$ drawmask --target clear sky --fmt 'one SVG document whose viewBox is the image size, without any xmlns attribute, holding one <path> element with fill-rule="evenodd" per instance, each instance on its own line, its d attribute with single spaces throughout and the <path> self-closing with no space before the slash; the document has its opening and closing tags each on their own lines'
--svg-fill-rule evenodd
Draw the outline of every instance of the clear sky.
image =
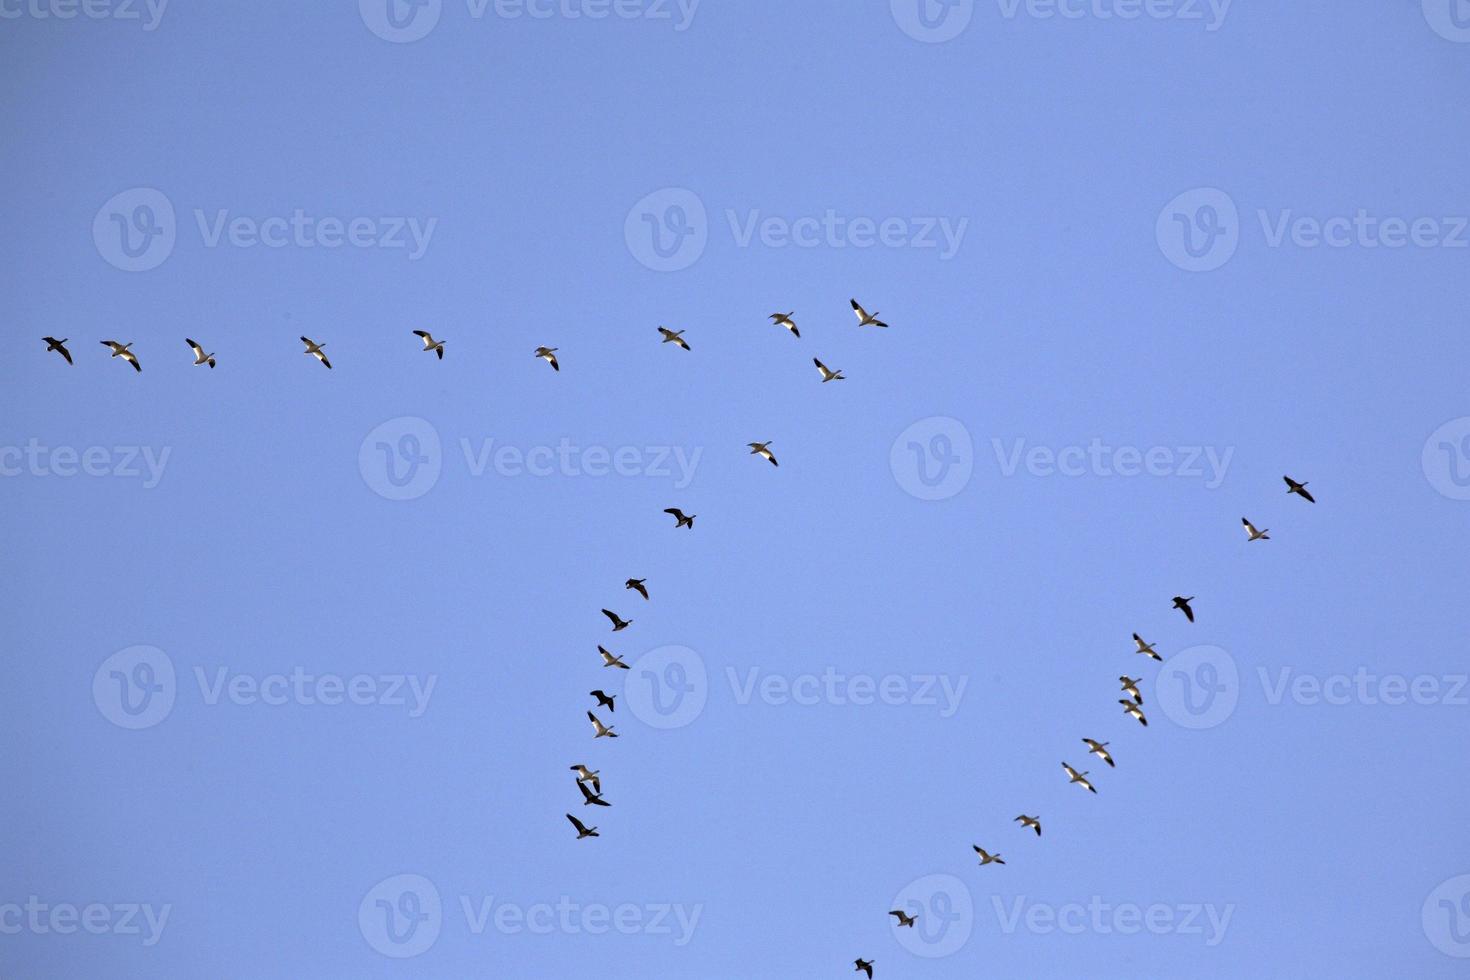
<svg viewBox="0 0 1470 980">
<path fill-rule="evenodd" d="M 1470 951 L 1465 601 L 1470 532 L 1470 333 L 1466 329 L 1469 4 L 932 0 L 620 0 L 243 2 L 0 0 L 0 153 L 6 355 L 0 362 L 0 583 L 6 629 L 0 809 L 0 973 L 7 977 L 839 977 L 872 958 L 876 977 L 1463 977 Z M 593 688 L 616 694 L 615 739 L 592 739 Z M 571 764 L 597 768 L 611 809 L 582 805 Z M 1146 729 L 1118 705 L 1122 675 L 1140 679 Z M 1116 769 L 1086 754 L 1083 736 L 1110 742 Z M 1089 772 L 1098 795 L 1067 784 L 1062 761 Z M 332 371 L 302 353 L 301 334 L 324 343 Z M 1308 482 L 1317 504 L 1286 495 L 1283 473 Z M 691 351 L 659 343 L 658 325 L 685 330 Z M 98 344 L 133 343 L 141 374 Z M 413 328 L 446 340 L 444 360 L 422 350 Z M 891 326 L 858 328 L 853 296 Z M 43 335 L 66 338 L 75 366 L 46 350 Z M 1162 664 L 1134 653 L 1133 631 L 1157 645 Z M 766 318 L 794 310 L 799 340 Z M 218 358 L 194 367 L 185 336 Z M 599 642 L 634 668 L 603 668 Z M 614 636 L 601 607 L 635 621 Z M 848 378 L 823 385 L 813 356 Z M 578 841 L 565 812 L 600 829 Z M 778 468 L 745 449 L 769 439 Z M 1169 604 L 1195 595 L 1193 625 Z M 976 843 L 1007 862 L 978 867 Z M 1247 543 L 1243 515 L 1271 536 Z M 1012 819 L 1040 814 L 1040 839 Z M 559 373 L 532 354 L 556 346 Z"/>
</svg>

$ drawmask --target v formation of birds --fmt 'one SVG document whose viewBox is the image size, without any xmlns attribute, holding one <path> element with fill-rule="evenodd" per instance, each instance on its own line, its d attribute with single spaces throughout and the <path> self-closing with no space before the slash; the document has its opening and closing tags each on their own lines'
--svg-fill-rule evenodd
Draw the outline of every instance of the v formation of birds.
<svg viewBox="0 0 1470 980">
<path fill-rule="evenodd" d="M 607 724 L 597 712 L 605 712 L 608 720 L 615 716 L 617 696 L 595 687 L 588 695 L 596 703 L 585 713 L 592 726 L 594 739 L 619 737 L 614 725 Z M 611 807 L 602 794 L 601 771 L 581 762 L 570 766 L 583 806 Z M 1122 713 L 1147 727 L 1140 685 L 1144 678 L 1119 675 Z M 123 358 L 137 373 L 143 370 L 131 343 L 103 340 L 112 358 Z M 1117 766 L 1106 742 L 1084 737 L 1080 739 L 1087 752 L 1111 769 Z M 1096 794 L 1089 770 L 1079 770 L 1065 760 L 1060 763 L 1068 782 Z M 870 314 L 855 298 L 850 304 L 860 327 L 888 328 L 875 311 Z M 433 352 L 440 361 L 445 357 L 445 342 L 420 329 L 411 332 L 422 341 L 422 352 Z M 196 366 L 216 367 L 216 357 L 191 338 L 184 338 Z M 661 343 L 671 343 L 685 351 L 692 350 L 684 331 L 658 326 Z M 303 354 L 314 357 L 327 369 L 333 368 L 322 344 L 302 335 Z M 599 829 L 570 812 L 565 814 L 579 839 L 600 837 Z M 69 364 L 74 364 L 67 338 L 43 337 L 47 352 L 55 352 Z M 893 928 L 913 928 L 920 913 L 897 909 L 888 911 Z M 1136 653 L 1158 663 L 1165 658 L 1137 632 L 1132 634 Z M 1041 816 L 1023 813 L 1013 819 L 1020 829 L 1042 837 Z M 1175 595 L 1171 607 L 1181 612 L 1190 624 L 1195 622 L 1194 596 Z M 1315 504 L 1306 482 L 1283 476 L 1287 493 Z M 981 866 L 1007 864 L 1000 852 L 971 844 Z M 770 321 L 800 339 L 794 312 L 770 314 Z M 1245 516 L 1241 522 L 1249 543 L 1270 540 L 1269 528 L 1258 528 Z M 675 519 L 674 528 L 693 530 L 696 515 L 686 514 L 676 506 L 663 511 Z M 628 663 L 598 643 L 603 668 L 629 670 Z M 748 443 L 750 454 L 759 456 L 774 466 L 780 466 L 767 441 Z M 812 358 L 823 382 L 847 380 L 840 369 L 831 369 L 816 357 Z M 558 348 L 541 346 L 532 353 L 559 372 Z M 628 578 L 624 588 L 649 602 L 650 594 L 646 579 Z M 622 632 L 635 622 L 603 607 L 613 633 Z M 874 959 L 855 958 L 853 971 L 874 977 Z"/>
</svg>

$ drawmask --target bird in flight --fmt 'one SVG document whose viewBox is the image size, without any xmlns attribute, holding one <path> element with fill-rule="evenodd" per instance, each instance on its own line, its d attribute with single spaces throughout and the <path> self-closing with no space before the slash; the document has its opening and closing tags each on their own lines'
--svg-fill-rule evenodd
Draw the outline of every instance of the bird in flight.
<svg viewBox="0 0 1470 980">
<path fill-rule="evenodd" d="M 137 372 L 141 372 L 141 367 L 137 357 L 128 349 L 133 345 L 131 343 L 124 345 L 111 340 L 105 340 L 100 342 L 111 349 L 111 357 L 123 357 L 126 361 L 130 363 Z"/>
<path fill-rule="evenodd" d="M 544 359 L 552 366 L 554 370 L 559 371 L 559 364 L 554 353 L 559 348 L 551 348 L 540 346 L 534 351 L 534 356 Z"/>
<path fill-rule="evenodd" d="M 1315 503 L 1315 499 L 1305 488 L 1308 484 L 1305 482 L 1298 483 L 1288 476 L 1283 477 L 1288 487 L 1288 494 L 1296 494 L 1307 500 L 1308 502 Z"/>
<path fill-rule="evenodd" d="M 1069 782 L 1079 784 L 1096 795 L 1096 788 L 1085 778 L 1089 773 L 1085 771 L 1079 773 L 1063 760 L 1062 765 L 1069 778 Z"/>
<path fill-rule="evenodd" d="M 1110 743 L 1104 742 L 1099 742 L 1089 738 L 1082 739 L 1088 747 L 1089 753 L 1096 756 L 1106 763 L 1110 767 L 1115 767 L 1115 762 L 1105 747 Z"/>
<path fill-rule="evenodd" d="M 1189 603 L 1194 600 L 1195 596 L 1186 597 L 1176 596 L 1172 598 L 1173 607 L 1182 611 L 1191 623 L 1195 622 L 1195 617 L 1192 609 Z"/>
<path fill-rule="evenodd" d="M 800 337 L 799 331 L 795 322 L 791 319 L 795 311 L 787 313 L 777 313 L 771 314 L 769 318 L 777 325 L 782 326 L 789 330 L 796 338 Z"/>
<path fill-rule="evenodd" d="M 851 306 L 857 317 L 859 322 L 859 326 L 872 326 L 884 328 L 888 327 L 887 323 L 877 319 L 877 312 L 870 314 L 859 304 L 857 300 L 851 299 Z"/>
<path fill-rule="evenodd" d="M 647 601 L 649 596 L 645 583 L 647 579 L 635 579 L 629 578 L 625 584 L 625 589 L 637 591 Z"/>
<path fill-rule="evenodd" d="M 612 727 L 606 726 L 589 710 L 587 715 L 593 726 L 596 733 L 594 738 L 607 737 L 611 737 L 615 738 L 619 736 L 613 731 Z"/>
<path fill-rule="evenodd" d="M 605 707 L 611 712 L 615 712 L 615 705 L 616 695 L 608 695 L 599 688 L 589 692 L 589 695 L 594 697 L 600 706 Z"/>
<path fill-rule="evenodd" d="M 580 779 L 576 783 L 584 798 L 584 806 L 589 805 L 595 805 L 607 807 L 612 805 L 604 800 L 599 793 L 588 789 L 586 785 Z"/>
<path fill-rule="evenodd" d="M 1242 518 L 1242 524 L 1248 536 L 1248 541 L 1263 540 L 1269 540 L 1268 529 L 1258 530 L 1247 518 Z"/>
<path fill-rule="evenodd" d="M 596 827 L 588 828 L 572 814 L 568 813 L 566 817 L 576 829 L 578 833 L 577 840 L 589 837 L 599 837 Z"/>
<path fill-rule="evenodd" d="M 304 336 L 299 338 L 307 346 L 303 353 L 316 357 L 326 368 L 331 369 L 332 366 L 322 350 L 324 345 L 319 344 Z"/>
<path fill-rule="evenodd" d="M 1123 707 L 1124 712 L 1139 721 L 1141 725 L 1146 727 L 1148 723 L 1138 703 L 1125 699 L 1120 699 L 1119 702 Z"/>
<path fill-rule="evenodd" d="M 1004 865 L 1006 863 L 999 853 L 989 853 L 984 849 L 977 845 L 972 845 L 973 850 L 980 856 L 980 867 L 993 863 Z"/>
<path fill-rule="evenodd" d="M 422 339 L 424 345 L 422 350 L 427 351 L 432 350 L 436 352 L 438 359 L 442 360 L 444 355 L 444 342 L 435 340 L 429 332 L 421 330 L 415 330 L 411 332 L 416 336 Z"/>
<path fill-rule="evenodd" d="M 665 508 L 664 513 L 670 514 L 676 518 L 676 529 L 680 527 L 687 527 L 692 529 L 696 515 L 686 515 L 678 508 Z"/>
<path fill-rule="evenodd" d="M 57 339 L 53 337 L 47 336 L 42 338 L 47 344 L 47 352 L 56 351 L 65 359 L 68 364 L 74 364 L 70 351 L 64 346 L 69 338 Z"/>
<path fill-rule="evenodd" d="M 1141 705 L 1143 701 L 1138 686 L 1140 679 L 1135 679 L 1131 678 L 1126 675 L 1121 675 L 1119 679 L 1122 685 L 1122 691 L 1127 694 L 1136 702 Z"/>
<path fill-rule="evenodd" d="M 761 443 L 754 442 L 747 444 L 751 450 L 750 455 L 760 455 L 768 461 L 774 466 L 778 466 L 779 464 L 769 449 L 771 441 Z"/>
<path fill-rule="evenodd" d="M 864 972 L 869 979 L 872 980 L 873 974 L 873 967 L 874 961 L 857 958 L 855 961 L 855 968 L 854 972 Z"/>
<path fill-rule="evenodd" d="M 1030 828 L 1034 830 L 1037 836 L 1041 836 L 1041 825 L 1039 820 L 1039 816 L 1028 816 L 1023 814 L 1014 818 L 1015 822 L 1021 823 L 1024 828 Z"/>
<path fill-rule="evenodd" d="M 627 670 L 630 669 L 626 663 L 599 645 L 598 650 L 603 659 L 604 667 L 615 667 Z"/>
<path fill-rule="evenodd" d="M 631 624 L 632 621 L 624 621 L 615 613 L 605 608 L 601 610 L 603 614 L 609 618 L 613 625 L 613 632 L 621 631 Z"/>
<path fill-rule="evenodd" d="M 818 358 L 813 358 L 814 363 L 821 374 L 823 383 L 835 380 L 846 380 L 840 369 L 835 371 L 829 370 Z"/>
<path fill-rule="evenodd" d="M 1153 659 L 1161 662 L 1163 658 L 1156 651 L 1153 644 L 1145 642 L 1141 636 L 1135 632 L 1132 636 L 1137 647 L 1136 653 L 1148 655 Z"/>
<path fill-rule="evenodd" d="M 577 779 L 582 782 L 591 782 L 595 793 L 600 793 L 600 786 L 599 771 L 595 770 L 591 770 L 583 764 L 577 764 L 568 768 L 578 773 Z"/>
<path fill-rule="evenodd" d="M 674 343 L 686 351 L 690 350 L 689 344 L 682 339 L 683 330 L 677 331 L 672 331 L 660 325 L 657 329 L 662 336 L 662 343 Z"/>
<path fill-rule="evenodd" d="M 186 342 L 193 352 L 195 357 L 193 364 L 196 366 L 203 364 L 207 364 L 212 370 L 215 366 L 215 355 L 211 353 L 206 354 L 200 345 L 191 339 L 186 338 Z"/>
<path fill-rule="evenodd" d="M 897 918 L 897 922 L 896 927 L 907 927 L 912 928 L 915 922 L 917 915 L 909 915 L 900 910 L 891 910 L 888 914 Z"/>
</svg>

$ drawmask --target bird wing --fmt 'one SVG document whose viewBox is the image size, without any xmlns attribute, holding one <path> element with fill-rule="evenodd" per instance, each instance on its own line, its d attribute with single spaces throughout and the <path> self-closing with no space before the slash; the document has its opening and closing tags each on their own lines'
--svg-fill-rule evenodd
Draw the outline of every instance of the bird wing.
<svg viewBox="0 0 1470 980">
<path fill-rule="evenodd" d="M 326 356 L 319 352 L 316 355 L 324 366 L 329 369 L 331 369 L 332 365 Z"/>
<path fill-rule="evenodd" d="M 193 351 L 197 359 L 204 357 L 204 352 L 198 343 L 189 338 L 186 338 L 186 342 Z"/>
<path fill-rule="evenodd" d="M 862 321 L 867 319 L 867 313 L 859 303 L 855 299 L 851 299 L 851 307 L 861 322 Z"/>
<path fill-rule="evenodd" d="M 570 814 L 566 814 L 567 818 L 579 833 L 585 833 L 587 828 L 574 816 Z"/>
<path fill-rule="evenodd" d="M 414 335 L 427 340 L 431 337 L 426 331 L 420 330 L 412 330 L 413 335 Z"/>
<path fill-rule="evenodd" d="M 608 609 L 601 609 L 602 613 L 610 619 L 614 626 L 618 625 L 621 621 L 617 615 Z"/>
<path fill-rule="evenodd" d="M 54 343 L 57 350 L 65 359 L 69 364 L 73 363 L 72 357 L 69 351 L 64 345 L 58 342 L 54 342 L 51 338 L 46 338 L 49 343 Z"/>
</svg>

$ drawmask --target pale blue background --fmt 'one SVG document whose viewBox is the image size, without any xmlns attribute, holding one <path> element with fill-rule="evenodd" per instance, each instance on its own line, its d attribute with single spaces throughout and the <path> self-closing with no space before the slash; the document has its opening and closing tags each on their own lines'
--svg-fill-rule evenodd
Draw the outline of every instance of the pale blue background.
<svg viewBox="0 0 1470 980">
<path fill-rule="evenodd" d="M 1420 926 L 1421 904 L 1441 881 L 1468 872 L 1465 706 L 1269 705 L 1255 672 L 1462 674 L 1470 504 L 1438 493 L 1419 461 L 1428 434 L 1470 411 L 1465 249 L 1268 248 L 1255 213 L 1465 215 L 1470 48 L 1431 31 L 1416 1 L 1235 3 L 1218 32 L 1198 22 L 1008 19 L 989 1 L 955 40 L 928 45 L 901 31 L 886 0 L 703 2 L 686 32 L 666 21 L 473 18 L 454 0 L 422 41 L 396 45 L 372 34 L 353 3 L 174 2 L 154 32 L 120 21 L 0 19 L 5 358 L 0 359 L 0 445 L 169 447 L 164 480 L 23 474 L 0 479 L 5 622 L 0 901 L 171 903 L 161 943 L 116 936 L 0 935 L 4 977 L 811 977 L 848 975 L 855 955 L 876 958 L 880 977 L 1463 976 Z M 596 664 L 605 604 L 639 620 L 613 647 L 629 657 L 670 642 L 698 650 L 711 678 L 708 707 L 687 727 L 658 732 L 618 708 L 619 741 L 591 743 L 584 691 L 620 680 Z M 1243 674 L 1239 707 L 1223 725 L 1195 732 L 1170 723 L 1148 687 L 1149 729 L 1120 715 L 1115 675 L 1157 671 L 1129 652 L 1136 628 L 1169 653 L 1199 642 L 1226 648 Z M 438 218 L 429 252 L 203 247 L 192 209 Z M 457 896 L 703 905 L 695 937 L 469 934 Z M 195 669 L 438 674 L 430 708 L 206 705 Z M 915 706 L 737 704 L 724 669 L 817 674 L 830 665 L 851 673 L 942 673 L 969 681 L 958 715 Z M 970 219 L 962 250 L 737 247 L 726 211 Z M 1234 906 L 1225 941 L 1208 949 L 1200 936 L 1002 933 L 990 898 Z M 654 477 L 470 476 L 458 440 L 555 446 L 564 436 L 583 446 L 676 445 L 704 451 L 691 487 Z M 991 440 L 1063 447 L 1099 438 L 1115 445 L 1233 447 L 1227 479 L 1003 476 Z M 358 929 L 357 904 L 377 881 L 405 871 L 432 879 L 448 906 L 439 941 L 416 959 L 379 956 Z M 1187 274 L 1161 253 L 1154 222 L 1171 197 L 1198 186 L 1223 188 L 1241 209 L 1240 249 L 1219 271 Z M 885 913 L 906 883 L 933 872 L 957 875 L 974 894 L 974 934 L 954 956 L 925 961 L 896 942 Z M 179 212 L 177 246 L 158 269 L 126 274 L 100 257 L 90 227 L 104 201 L 134 186 L 161 189 Z M 173 713 L 142 732 L 115 727 L 92 700 L 92 676 L 107 656 L 138 643 L 165 650 L 180 674 Z M 709 210 L 708 248 L 687 270 L 654 273 L 628 249 L 623 225 L 635 201 L 664 187 L 688 187 Z M 398 415 L 428 419 L 444 442 L 441 478 L 425 497 L 396 503 L 374 493 L 357 462 L 368 431 Z M 890 472 L 890 444 L 916 419 L 957 417 L 975 444 L 970 484 L 945 502 L 916 500 Z M 562 814 L 578 800 L 567 765 L 600 766 L 610 800 L 598 841 L 574 841 Z M 1058 760 L 1082 764 L 1080 735 L 1112 739 L 1119 761 L 1092 797 L 1065 785 Z M 859 333 L 845 304 L 856 294 L 894 326 Z M 135 341 L 144 373 L 107 361 L 103 337 Z M 450 341 L 442 364 L 415 350 L 420 325 Z M 189 367 L 185 334 L 220 354 L 217 371 Z M 328 342 L 332 373 L 299 354 L 301 332 Z M 657 345 L 656 324 L 687 327 L 692 353 Z M 1281 473 L 1311 480 L 1317 507 L 1284 496 Z M 75 368 L 44 352 L 41 334 L 72 337 Z M 1195 627 L 1167 608 L 1175 591 L 1199 595 Z M 798 311 L 800 342 L 763 320 L 775 309 Z M 745 456 L 744 442 L 770 438 L 781 468 Z M 1273 541 L 1245 546 L 1241 514 L 1272 528 Z M 972 842 L 1003 851 L 1007 866 L 975 868 Z M 1040 842 L 1009 823 L 1022 810 L 1044 815 Z M 539 343 L 561 347 L 560 375 L 529 356 Z M 674 503 L 700 516 L 691 534 L 659 512 Z M 650 578 L 651 604 L 621 590 L 631 574 Z M 851 378 L 818 385 L 813 354 Z"/>
</svg>

